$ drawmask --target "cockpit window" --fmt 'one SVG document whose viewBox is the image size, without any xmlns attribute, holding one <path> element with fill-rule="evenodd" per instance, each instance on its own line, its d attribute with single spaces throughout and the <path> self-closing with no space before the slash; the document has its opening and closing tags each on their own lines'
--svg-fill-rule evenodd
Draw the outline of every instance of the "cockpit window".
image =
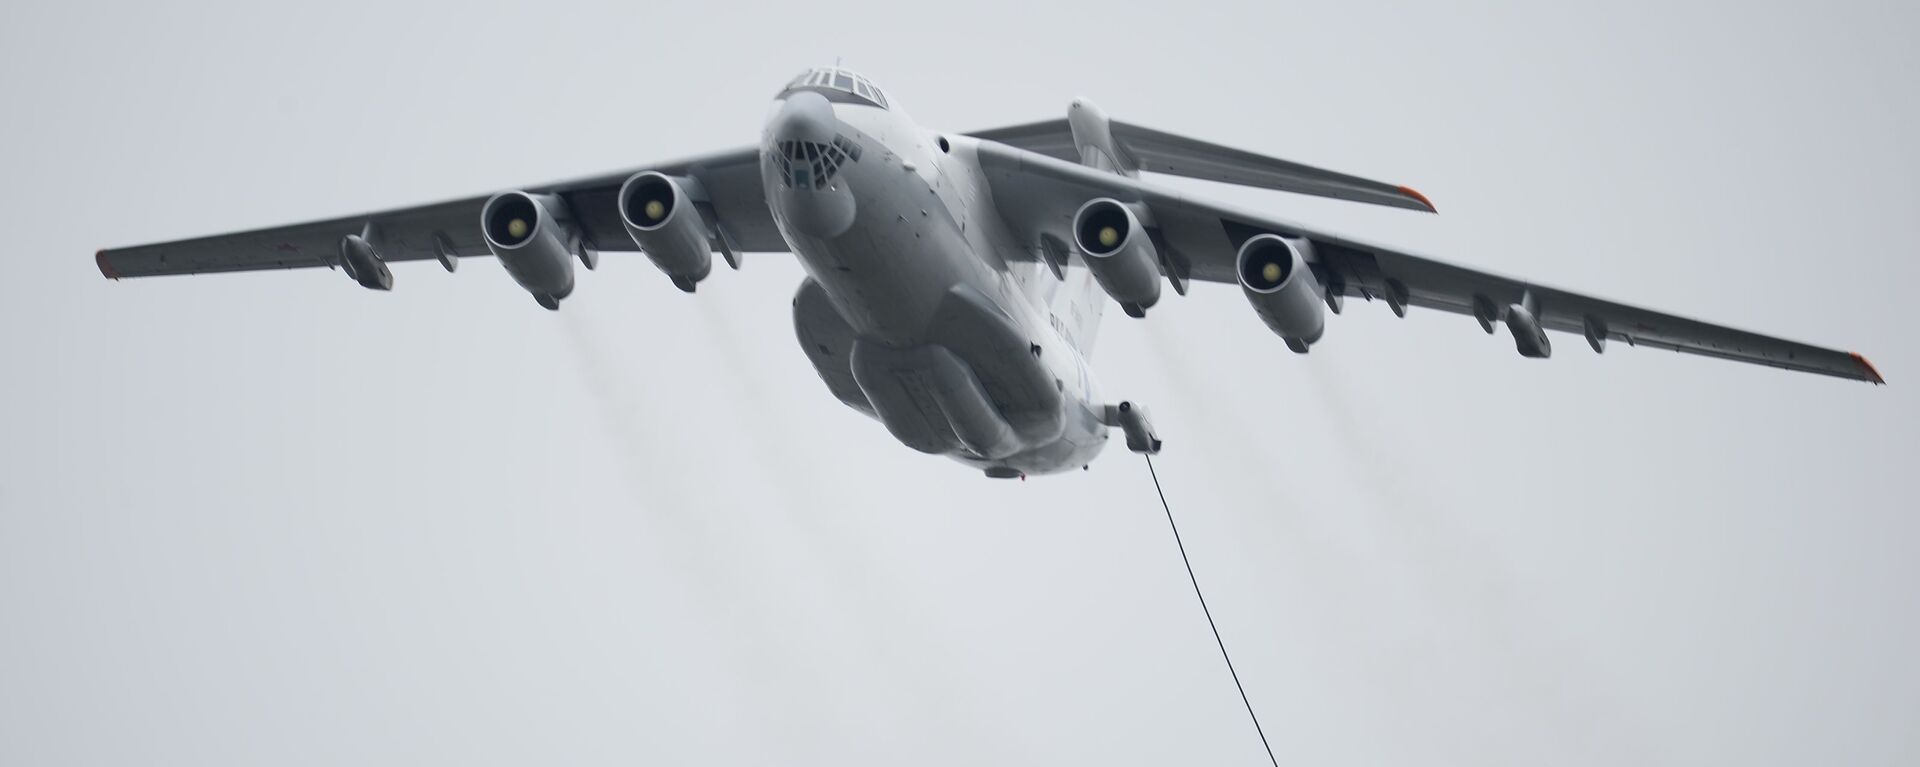
<svg viewBox="0 0 1920 767">
<path fill-rule="evenodd" d="M 833 101 L 863 104 L 890 110 L 888 99 L 880 88 L 861 75 L 838 67 L 825 67 L 808 70 L 792 80 L 780 95 L 784 96 L 797 90 L 808 90 L 821 93 Z"/>
<path fill-rule="evenodd" d="M 783 183 L 790 188 L 819 190 L 826 188 L 845 162 L 859 162 L 862 152 L 858 143 L 844 136 L 835 136 L 830 145 L 806 141 L 786 140 L 777 142 L 776 158 Z"/>
</svg>

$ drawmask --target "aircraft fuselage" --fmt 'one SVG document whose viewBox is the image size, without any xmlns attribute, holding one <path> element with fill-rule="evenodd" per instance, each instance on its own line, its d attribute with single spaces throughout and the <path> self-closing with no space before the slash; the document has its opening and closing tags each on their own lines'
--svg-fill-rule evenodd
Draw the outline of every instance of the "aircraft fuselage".
<svg viewBox="0 0 1920 767">
<path fill-rule="evenodd" d="M 834 103 L 815 91 L 784 93 L 766 127 L 761 146 L 761 173 L 774 221 L 810 277 L 795 296 L 796 331 L 811 360 L 838 397 L 881 421 L 898 440 L 921 452 L 944 455 L 1001 475 L 1049 473 L 1084 466 L 1103 448 L 1109 431 L 1082 350 L 1091 337 L 1069 340 L 1063 332 L 1090 336 L 1103 298 L 1080 274 L 1078 282 L 1062 282 L 1031 259 L 1008 259 L 1002 254 L 1021 246 L 996 213 L 970 140 L 925 130 L 901 113 L 859 103 Z"/>
</svg>

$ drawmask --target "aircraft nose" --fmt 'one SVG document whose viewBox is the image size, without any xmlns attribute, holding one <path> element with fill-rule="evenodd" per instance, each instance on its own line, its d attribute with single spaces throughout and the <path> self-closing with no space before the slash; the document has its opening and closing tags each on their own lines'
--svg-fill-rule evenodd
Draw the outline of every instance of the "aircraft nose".
<svg viewBox="0 0 1920 767">
<path fill-rule="evenodd" d="M 850 228 L 856 216 L 856 202 L 843 177 L 836 181 L 837 150 L 829 151 L 839 137 L 841 127 L 829 101 L 818 93 L 803 91 L 790 94 L 769 121 L 768 132 L 773 145 L 765 150 L 783 184 L 769 191 L 769 202 L 777 209 L 785 212 L 784 221 L 806 235 L 824 239 L 838 237 Z M 783 157 L 778 153 L 795 151 L 797 145 L 805 145 L 809 155 Z"/>
<path fill-rule="evenodd" d="M 802 141 L 820 144 L 830 144 L 838 134 L 838 121 L 830 102 L 820 94 L 808 90 L 790 94 L 771 120 L 770 129 L 772 138 L 777 141 Z"/>
</svg>

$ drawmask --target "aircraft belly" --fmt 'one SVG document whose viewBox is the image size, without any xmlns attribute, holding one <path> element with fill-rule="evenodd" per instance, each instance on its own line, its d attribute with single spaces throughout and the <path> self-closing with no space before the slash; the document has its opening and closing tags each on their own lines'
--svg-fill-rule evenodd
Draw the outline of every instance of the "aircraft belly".
<svg viewBox="0 0 1920 767">
<path fill-rule="evenodd" d="M 997 253 L 976 252 L 992 239 L 978 230 L 971 239 L 938 188 L 940 176 L 911 171 L 893 154 L 871 150 L 861 162 L 844 166 L 833 193 L 851 196 L 854 210 L 851 224 L 843 228 L 801 225 L 791 217 L 807 209 L 787 198 L 816 192 L 780 189 L 769 196 L 777 223 L 811 278 L 795 296 L 796 332 L 811 361 L 838 400 L 877 418 L 895 438 L 916 451 L 946 455 L 973 465 L 1042 473 L 1081 465 L 1104 445 L 1105 429 L 1065 379 L 1080 377 L 1078 356 L 1025 301 Z"/>
<path fill-rule="evenodd" d="M 935 345 L 900 350 L 875 341 L 856 340 L 849 363 L 854 377 L 890 432 L 909 447 L 929 453 L 962 453 L 977 458 L 998 460 L 1028 447 L 1000 413 L 968 366 L 949 350 Z"/>
<path fill-rule="evenodd" d="M 818 311 L 832 311 L 823 288 L 809 281 L 796 298 L 796 319 L 802 344 L 835 395 L 849 405 L 878 418 L 895 438 L 917 451 L 950 456 L 973 465 L 1014 468 L 1027 473 L 1052 472 L 1087 462 L 1104 446 L 1107 430 L 1087 404 L 1066 391 L 1068 387 L 1041 358 L 1049 353 L 1027 339 L 1021 328 L 967 286 L 955 286 L 937 307 L 930 342 L 906 347 L 857 335 L 849 324 L 842 332 Z"/>
<path fill-rule="evenodd" d="M 955 285 L 942 297 L 934 312 L 927 340 L 950 351 L 969 364 L 984 389 L 1014 427 L 1032 445 L 1059 438 L 1064 422 L 1064 382 L 1054 376 L 1041 357 L 1046 353 L 1041 341 L 980 292 L 968 285 Z"/>
</svg>

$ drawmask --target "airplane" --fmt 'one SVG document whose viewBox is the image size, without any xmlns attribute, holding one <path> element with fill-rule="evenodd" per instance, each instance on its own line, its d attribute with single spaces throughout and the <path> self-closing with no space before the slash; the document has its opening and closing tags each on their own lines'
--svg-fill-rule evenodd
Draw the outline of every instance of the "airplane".
<svg viewBox="0 0 1920 767">
<path fill-rule="evenodd" d="M 1355 177 L 1114 120 L 1086 99 L 1074 100 L 1065 118 L 960 135 L 918 126 L 871 79 L 838 66 L 807 69 L 779 91 L 758 145 L 625 171 L 415 207 L 96 253 L 97 266 L 107 278 L 319 267 L 337 268 L 364 288 L 392 290 L 391 262 L 435 259 L 451 273 L 463 257 L 492 255 L 541 307 L 555 311 L 575 288 L 574 259 L 594 270 L 603 251 L 641 251 L 678 289 L 691 293 L 712 271 L 715 253 L 736 270 L 747 253 L 795 253 L 807 274 L 791 301 L 797 340 L 833 396 L 878 421 L 901 443 L 919 452 L 947 456 L 999 479 L 1086 468 L 1118 428 L 1129 450 L 1153 455 L 1164 446 L 1143 406 L 1103 400 L 1087 363 L 1107 301 L 1140 319 L 1170 290 L 1184 296 L 1193 280 L 1237 284 L 1257 315 L 1291 351 L 1305 355 L 1349 297 L 1382 302 L 1402 318 L 1412 306 L 1472 316 L 1489 335 L 1504 324 L 1521 356 L 1546 359 L 1553 349 L 1547 330 L 1581 335 L 1596 353 L 1618 342 L 1883 384 L 1865 357 L 1669 315 L 1372 245 L 1264 214 L 1237 210 L 1142 180 L 1154 173 L 1428 212 L 1434 205 L 1413 188 Z"/>
</svg>

